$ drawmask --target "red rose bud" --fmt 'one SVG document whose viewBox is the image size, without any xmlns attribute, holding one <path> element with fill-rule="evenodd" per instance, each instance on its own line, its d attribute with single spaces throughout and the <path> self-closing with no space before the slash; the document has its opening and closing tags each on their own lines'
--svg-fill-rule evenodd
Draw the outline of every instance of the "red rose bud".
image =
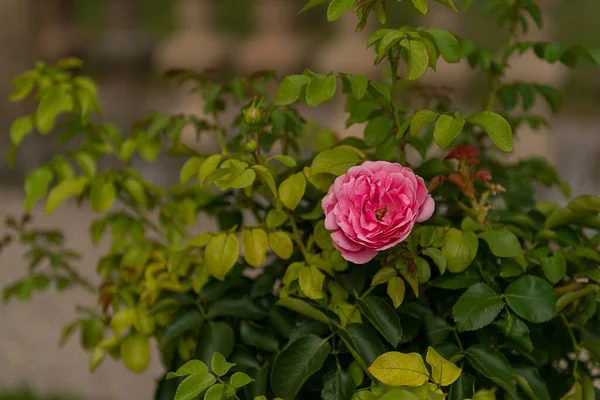
<svg viewBox="0 0 600 400">
<path fill-rule="evenodd" d="M 485 184 L 492 179 L 492 177 L 489 171 L 480 169 L 476 172 L 476 176 L 483 181 L 484 185 Z"/>
</svg>

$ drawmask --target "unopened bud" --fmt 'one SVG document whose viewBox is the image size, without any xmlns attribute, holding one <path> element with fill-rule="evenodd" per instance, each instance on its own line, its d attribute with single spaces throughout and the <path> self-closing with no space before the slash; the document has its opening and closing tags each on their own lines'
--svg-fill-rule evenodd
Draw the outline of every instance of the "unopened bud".
<svg viewBox="0 0 600 400">
<path fill-rule="evenodd" d="M 256 151 L 257 147 L 257 142 L 254 140 L 248 140 L 244 145 L 245 150 L 250 153 Z"/>
<path fill-rule="evenodd" d="M 258 107 L 253 104 L 253 105 L 244 110 L 244 121 L 249 125 L 256 125 L 261 123 L 263 118 L 263 115 L 259 107 Z"/>
</svg>

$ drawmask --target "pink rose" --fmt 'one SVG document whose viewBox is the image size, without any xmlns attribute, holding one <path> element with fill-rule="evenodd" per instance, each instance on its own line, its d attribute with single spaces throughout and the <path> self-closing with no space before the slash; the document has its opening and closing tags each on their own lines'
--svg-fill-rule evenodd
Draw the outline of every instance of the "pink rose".
<svg viewBox="0 0 600 400">
<path fill-rule="evenodd" d="M 347 173 L 337 178 L 322 201 L 322 207 L 326 216 L 325 228 L 332 231 L 331 235 L 334 245 L 342 254 L 345 259 L 357 264 L 363 264 L 374 258 L 379 251 L 389 249 L 407 238 L 416 222 L 423 222 L 430 218 L 434 211 L 435 203 L 428 191 L 422 178 L 415 175 L 412 170 L 399 164 L 382 161 L 371 162 L 367 161 L 360 165 L 350 168 Z"/>
</svg>

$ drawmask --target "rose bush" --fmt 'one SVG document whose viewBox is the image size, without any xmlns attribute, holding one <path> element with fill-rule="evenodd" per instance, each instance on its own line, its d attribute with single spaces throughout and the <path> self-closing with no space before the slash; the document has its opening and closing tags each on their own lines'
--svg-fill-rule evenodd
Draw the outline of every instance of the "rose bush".
<svg viewBox="0 0 600 400">
<path fill-rule="evenodd" d="M 382 161 L 371 162 L 366 160 L 361 165 L 350 168 L 347 173 L 338 177 L 330 187 L 327 195 L 323 198 L 322 205 L 325 216 L 324 227 L 334 232 L 330 235 L 334 245 L 346 260 L 358 264 L 363 264 L 373 259 L 378 252 L 391 248 L 407 238 L 412 231 L 415 222 L 423 222 L 430 218 L 434 211 L 435 203 L 428 191 L 422 178 L 415 175 L 413 171 L 399 164 Z"/>
<path fill-rule="evenodd" d="M 375 62 L 390 66 L 379 81 L 360 74 L 305 72 L 280 79 L 275 96 L 267 88 L 275 75 L 267 71 L 240 78 L 219 77 L 215 72 L 170 71 L 165 78 L 194 85 L 204 102 L 204 115 L 169 115 L 156 111 L 125 131 L 101 118 L 95 81 L 77 72 L 81 62 L 70 58 L 51 66 L 40 63 L 16 79 L 12 101 L 34 98 L 36 110 L 13 121 L 10 161 L 29 134 L 54 132 L 65 151 L 30 173 L 24 183 L 26 212 L 42 200 L 47 214 L 71 198 L 99 215 L 88 230 L 95 244 L 107 239 L 109 247 L 97 261 L 98 284 L 87 283 L 77 271 L 78 253 L 66 248 L 61 231 L 35 229 L 29 216 L 8 218 L 1 248 L 16 240 L 26 244 L 27 274 L 4 289 L 4 299 L 28 300 L 35 291 L 83 286 L 97 295 L 97 305 L 77 308 L 81 315 L 65 327 L 63 340 L 78 332 L 93 371 L 108 357 L 120 360 L 133 372 L 144 372 L 157 349 L 165 371 L 158 381 L 155 399 L 323 399 L 327 400 L 478 399 L 594 399 L 600 352 L 600 254 L 600 198 L 588 194 L 571 198 L 568 186 L 545 160 L 536 157 L 508 162 L 499 153 L 513 151 L 513 137 L 525 123 L 535 130 L 548 123 L 531 109 L 536 102 L 557 110 L 561 94 L 546 84 L 507 80 L 505 73 L 513 57 L 530 51 L 540 59 L 573 67 L 581 59 L 600 65 L 599 50 L 522 39 L 530 25 L 541 26 L 541 10 L 534 0 L 463 0 L 461 10 L 474 3 L 487 6 L 508 34 L 498 55 L 436 28 L 384 27 L 371 33 L 367 45 L 374 50 Z M 480 111 L 461 113 L 444 90 L 414 82 L 442 62 L 455 63 L 463 60 L 488 78 L 489 88 Z M 347 125 L 364 124 L 363 138 L 343 137 L 303 119 L 295 102 L 316 106 L 338 95 L 346 96 Z M 352 9 L 360 31 L 371 13 L 385 26 L 389 4 L 378 0 L 310 0 L 304 10 L 327 3 L 327 17 L 331 22 Z M 133 167 L 133 158 L 153 163 L 161 157 L 181 158 L 179 180 L 166 188 L 156 185 Z M 208 155 L 183 140 L 184 127 L 215 138 L 221 150 Z M 562 204 L 537 199 L 534 186 L 540 184 L 560 189 L 568 199 Z M 223 122 L 223 109 L 234 104 L 238 111 L 232 121 Z M 411 0 L 423 15 L 434 2 Z M 452 0 L 435 0 L 451 12 L 458 11 Z"/>
</svg>

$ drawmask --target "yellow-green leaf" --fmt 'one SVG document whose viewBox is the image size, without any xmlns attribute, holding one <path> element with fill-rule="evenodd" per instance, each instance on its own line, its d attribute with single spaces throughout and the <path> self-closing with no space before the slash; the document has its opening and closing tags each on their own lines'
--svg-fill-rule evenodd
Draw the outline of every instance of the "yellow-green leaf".
<svg viewBox="0 0 600 400">
<path fill-rule="evenodd" d="M 292 254 L 293 250 L 293 243 L 288 233 L 282 231 L 270 232 L 268 236 L 268 241 L 271 248 L 276 255 L 282 259 L 286 260 L 290 258 Z"/>
<path fill-rule="evenodd" d="M 402 303 L 404 298 L 405 292 L 405 284 L 403 279 L 399 277 L 393 277 L 388 281 L 387 288 L 387 293 L 390 298 L 393 302 L 394 308 L 398 308 Z"/>
<path fill-rule="evenodd" d="M 116 191 L 114 183 L 110 180 L 100 178 L 93 181 L 90 190 L 90 201 L 92 209 L 97 212 L 103 212 L 109 209 L 113 204 L 115 200 L 116 196 Z"/>
<path fill-rule="evenodd" d="M 46 203 L 46 207 L 45 211 L 46 215 L 50 215 L 55 208 L 71 197 L 74 196 L 80 195 L 89 181 L 86 177 L 79 177 L 64 180 L 53 188 L 49 193 Z"/>
<path fill-rule="evenodd" d="M 296 208 L 301 199 L 304 194 L 306 187 L 306 179 L 303 172 L 301 172 L 290 176 L 280 184 L 278 194 L 279 192 L 279 198 L 284 206 L 292 210 Z"/>
<path fill-rule="evenodd" d="M 422 41 L 403 39 L 400 43 L 408 52 L 408 59 L 406 63 L 407 77 L 410 80 L 415 80 L 421 77 L 426 72 L 429 62 L 429 57 L 426 45 Z"/>
<path fill-rule="evenodd" d="M 442 386 L 448 386 L 458 379 L 463 370 L 455 365 L 455 364 L 445 359 L 431 347 L 429 347 L 427 352 L 426 359 L 427 363 L 431 366 L 431 376 L 434 381 Z"/>
<path fill-rule="evenodd" d="M 31 116 L 22 116 L 15 119 L 11 126 L 10 131 L 10 135 L 12 142 L 15 146 L 19 145 L 25 137 L 33 131 L 33 120 Z"/>
<path fill-rule="evenodd" d="M 198 170 L 198 179 L 201 186 L 208 176 L 216 170 L 222 160 L 222 156 L 219 154 L 213 154 L 206 159 L 200 166 Z"/>
<path fill-rule="evenodd" d="M 429 373 L 423 360 L 422 356 L 417 353 L 410 353 L 406 354 L 398 352 L 388 352 L 378 356 L 368 370 L 373 376 L 383 383 L 390 386 L 404 386 L 417 387 L 422 385 L 429 380 Z"/>
<path fill-rule="evenodd" d="M 205 265 L 209 272 L 217 279 L 223 280 L 229 271 L 234 267 L 239 255 L 239 243 L 237 237 L 233 234 L 218 233 L 219 234 L 211 238 L 206 247 L 205 252 Z"/>
<path fill-rule="evenodd" d="M 245 229 L 242 234 L 242 249 L 246 262 L 254 267 L 258 267 L 264 263 L 268 249 L 268 237 L 264 230 L 260 229 Z"/>
<path fill-rule="evenodd" d="M 320 270 L 313 266 L 306 266 L 300 270 L 299 275 L 299 284 L 302 291 L 306 296 L 314 300 L 322 299 L 324 295 L 322 289 L 325 275 L 319 271 Z"/>
<path fill-rule="evenodd" d="M 197 175 L 200 167 L 203 162 L 203 159 L 199 157 L 190 157 L 184 164 L 180 172 L 180 183 L 183 184 L 187 183 L 193 176 Z"/>
<path fill-rule="evenodd" d="M 277 195 L 277 191 L 276 187 L 275 180 L 272 173 L 265 167 L 260 165 L 256 165 L 251 167 L 258 175 L 268 189 L 269 189 L 275 198 Z"/>
</svg>

